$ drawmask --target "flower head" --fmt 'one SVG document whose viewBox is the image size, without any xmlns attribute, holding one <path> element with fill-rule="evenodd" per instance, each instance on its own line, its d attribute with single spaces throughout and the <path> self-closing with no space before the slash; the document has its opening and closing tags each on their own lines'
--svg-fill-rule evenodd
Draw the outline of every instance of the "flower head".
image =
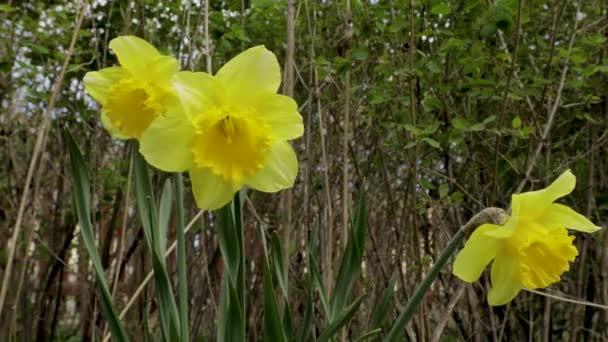
<svg viewBox="0 0 608 342">
<path fill-rule="evenodd" d="M 176 172 L 189 171 L 195 197 L 199 207 L 211 210 L 219 208 L 228 203 L 236 191 L 246 185 L 263 192 L 275 192 L 292 186 L 298 171 L 298 163 L 295 153 L 287 141 L 300 137 L 303 133 L 302 118 L 293 99 L 276 93 L 281 82 L 280 68 L 275 55 L 263 46 L 256 46 L 241 53 L 228 62 L 213 76 L 200 72 L 180 72 L 175 76 L 174 83 L 182 105 L 154 121 L 141 137 L 140 151 L 150 164 L 162 170 Z M 167 153 L 167 145 L 171 145 L 172 153 Z"/>
<path fill-rule="evenodd" d="M 522 288 L 531 289 L 543 288 L 559 281 L 562 274 L 569 270 L 569 265 L 579 253 L 573 244 L 574 236 L 569 236 L 566 228 L 591 233 L 601 229 L 586 218 L 565 205 L 554 203 L 554 201 L 572 192 L 576 182 L 575 176 L 568 170 L 563 173 L 546 189 L 513 195 L 511 203 L 511 215 L 502 226 L 490 224 L 481 225 L 475 230 L 458 255 L 454 263 L 453 273 L 464 281 L 473 282 L 479 278 L 487 265 L 491 262 L 491 288 L 488 294 L 489 305 L 502 305 L 512 300 Z"/>
<path fill-rule="evenodd" d="M 133 36 L 121 36 L 110 41 L 109 45 L 116 55 L 121 66 L 105 68 L 99 71 L 89 72 L 84 76 L 84 84 L 90 95 L 102 105 L 102 122 L 105 128 L 114 136 L 121 139 L 132 138 L 138 139 L 153 120 L 163 115 L 167 108 L 178 102 L 171 80 L 179 69 L 179 63 L 175 58 L 161 55 L 157 50 L 143 39 Z"/>
</svg>

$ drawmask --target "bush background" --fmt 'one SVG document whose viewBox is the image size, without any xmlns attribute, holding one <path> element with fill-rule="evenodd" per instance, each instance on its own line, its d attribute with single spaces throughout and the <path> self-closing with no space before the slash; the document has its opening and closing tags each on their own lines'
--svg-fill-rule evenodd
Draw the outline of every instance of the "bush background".
<svg viewBox="0 0 608 342">
<path fill-rule="evenodd" d="M 82 6 L 76 1 L 9 1 L 0 8 L 0 275 L 6 273 L 9 243 L 17 226 L 21 227 L 6 300 L 0 321 L 0 341 L 87 340 L 100 338 L 102 321 L 95 297 L 94 277 L 77 227 L 71 194 L 67 147 L 60 131 L 66 126 L 78 140 L 90 168 L 95 225 L 100 253 L 111 280 L 115 276 L 121 240 L 124 248 L 115 303 L 120 310 L 151 268 L 131 194 L 126 192 L 129 175 L 129 150 L 124 142 L 111 139 L 99 123 L 99 106 L 83 91 L 83 74 L 117 63 L 107 44 L 116 35 L 132 34 L 145 38 L 165 53 L 178 57 L 185 70 L 214 71 L 246 47 L 263 44 L 276 54 L 284 70 L 283 92 L 295 96 L 305 121 L 305 137 L 293 142 L 300 161 L 300 173 L 293 190 L 279 194 L 249 193 L 245 225 L 249 296 L 247 325 L 251 341 L 262 338 L 261 249 L 257 227 L 291 233 L 288 248 L 291 301 L 295 324 L 301 319 L 306 293 L 308 239 L 318 233 L 318 259 L 327 286 L 334 280 L 345 234 L 345 209 L 352 206 L 362 188 L 367 193 L 369 236 L 362 272 L 354 292 L 365 295 L 362 306 L 349 325 L 344 339 L 368 324 L 372 310 L 392 278 L 396 276 L 396 295 L 384 327 L 390 327 L 417 284 L 454 231 L 484 206 L 508 207 L 511 193 L 542 188 L 570 167 L 578 179 L 576 191 L 562 201 L 605 227 L 608 220 L 608 41 L 608 4 L 606 0 L 571 1 L 563 0 L 523 1 L 433 0 L 422 1 L 240 0 L 212 0 L 206 13 L 204 1 L 94 0 L 87 7 L 63 81 L 57 83 Z M 608 311 L 523 292 L 508 306 L 490 308 L 484 299 L 490 284 L 488 274 L 471 286 L 463 283 L 444 270 L 427 296 L 406 334 L 412 340 L 532 341 L 608 339 Z M 187 236 L 188 250 L 191 337 L 201 340 L 214 340 L 221 263 L 212 213 L 204 213 Z M 576 234 L 579 256 L 561 282 L 546 292 L 606 305 L 608 301 L 608 233 L 604 230 L 593 235 Z M 145 317 L 153 328 L 157 314 L 150 285 L 124 321 L 134 340 L 141 340 Z M 25 200 L 26 175 L 39 138 L 41 145 Z M 198 213 L 187 185 L 186 220 Z M 155 173 L 158 190 L 168 174 Z M 210 23 L 206 42 L 205 14 Z M 173 258 L 169 258 L 170 270 L 176 272 Z M 293 62 L 288 53 L 293 46 Z"/>
</svg>

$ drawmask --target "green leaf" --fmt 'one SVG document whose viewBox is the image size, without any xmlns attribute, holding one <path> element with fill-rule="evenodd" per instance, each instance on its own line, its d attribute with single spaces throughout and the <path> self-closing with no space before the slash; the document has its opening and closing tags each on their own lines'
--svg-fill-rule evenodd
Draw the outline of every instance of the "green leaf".
<svg viewBox="0 0 608 342">
<path fill-rule="evenodd" d="M 159 219 L 159 223 L 158 246 L 159 252 L 164 254 L 166 250 L 166 240 L 169 222 L 171 215 L 172 204 L 173 194 L 173 187 L 170 179 L 166 179 L 160 201 Z"/>
<path fill-rule="evenodd" d="M 258 7 L 262 9 L 266 9 L 274 5 L 277 2 L 274 0 L 252 0 L 252 4 L 254 7 Z"/>
<path fill-rule="evenodd" d="M 175 173 L 175 191 L 176 195 L 175 199 L 176 205 L 176 229 L 177 251 L 178 277 L 179 312 L 180 328 L 180 336 L 182 341 L 189 342 L 189 330 L 188 307 L 188 290 L 187 267 L 185 235 L 184 218 L 184 210 L 183 205 L 184 201 L 183 190 L 183 181 L 181 173 Z"/>
<path fill-rule="evenodd" d="M 460 130 L 464 130 L 468 129 L 469 125 L 469 124 L 465 119 L 461 118 L 455 118 L 451 120 L 451 123 L 453 127 Z"/>
<path fill-rule="evenodd" d="M 288 276 L 286 270 L 286 266 L 283 260 L 283 255 L 279 238 L 276 232 L 273 232 L 271 238 L 271 246 L 272 264 L 284 297 L 287 302 L 288 298 Z"/>
<path fill-rule="evenodd" d="M 427 137 L 423 137 L 421 140 L 425 142 L 432 147 L 437 149 L 441 150 L 441 147 L 439 142 L 433 139 Z"/>
<path fill-rule="evenodd" d="M 221 284 L 219 309 L 218 310 L 218 319 L 217 342 L 240 342 L 246 340 L 245 333 L 245 322 L 243 319 L 244 316 L 239 301 L 239 295 L 235 287 L 232 284 L 228 272 L 224 272 Z"/>
<path fill-rule="evenodd" d="M 356 60 L 363 61 L 367 60 L 369 57 L 369 53 L 367 49 L 363 48 L 356 48 L 351 54 L 352 58 Z"/>
<path fill-rule="evenodd" d="M 351 305 L 346 308 L 335 317 L 332 321 L 332 323 L 327 326 L 318 339 L 319 342 L 323 342 L 327 341 L 337 333 L 343 326 L 347 324 L 357 311 L 362 300 L 363 296 L 358 297 Z"/>
<path fill-rule="evenodd" d="M 447 195 L 449 191 L 449 186 L 445 183 L 441 183 L 439 187 L 439 198 L 443 198 Z"/>
<path fill-rule="evenodd" d="M 63 132 L 68 147 L 70 158 L 71 171 L 73 179 L 72 186 L 73 196 L 82 236 L 86 248 L 94 268 L 98 288 L 101 294 L 99 300 L 102 313 L 106 320 L 114 341 L 128 341 L 128 338 L 123 328 L 112 302 L 112 298 L 106 280 L 100 257 L 99 257 L 95 243 L 95 237 L 91 221 L 90 204 L 90 184 L 85 164 L 79 149 L 71 134 L 67 130 Z"/>
<path fill-rule="evenodd" d="M 240 265 L 240 260 L 241 256 L 240 251 L 239 240 L 235 226 L 232 210 L 232 204 L 230 203 L 217 211 L 218 219 L 217 230 L 221 254 L 227 267 L 226 271 L 227 271 L 233 284 L 236 284 Z"/>
<path fill-rule="evenodd" d="M 264 341 L 274 342 L 287 341 L 287 339 L 281 319 L 272 282 L 272 274 L 270 270 L 268 254 L 264 235 L 262 232 L 261 237 L 263 241 L 264 250 L 263 273 L 264 303 Z"/>
<path fill-rule="evenodd" d="M 395 275 L 390 281 L 387 287 L 383 292 L 380 300 L 376 304 L 372 312 L 369 327 L 369 329 L 375 329 L 381 327 L 382 324 L 386 316 L 391 308 L 391 304 L 393 300 L 394 294 L 394 289 L 397 278 Z"/>
<path fill-rule="evenodd" d="M 0 4 L 0 11 L 3 12 L 11 12 L 16 11 L 16 8 L 12 7 L 8 5 L 2 4 Z"/>
<path fill-rule="evenodd" d="M 432 14 L 437 15 L 446 15 L 451 13 L 451 9 L 449 5 L 444 3 L 440 4 L 437 4 L 432 6 L 431 11 Z"/>
<path fill-rule="evenodd" d="M 161 328 L 165 340 L 180 340 L 179 325 L 179 316 L 169 276 L 166 267 L 164 252 L 161 245 L 163 240 L 162 236 L 161 226 L 152 188 L 149 169 L 145 160 L 139 153 L 137 144 L 132 144 L 133 166 L 133 172 L 135 187 L 136 202 L 146 241 L 152 255 L 152 264 L 154 271 L 154 278 L 159 309 Z"/>
<path fill-rule="evenodd" d="M 367 231 L 367 213 L 365 193 L 362 189 L 359 199 L 354 222 L 351 224 L 351 228 L 346 247 L 343 254 L 335 285 L 331 302 L 331 317 L 334 317 L 343 310 L 351 291 L 354 282 L 360 271 L 362 259 L 364 254 Z"/>
<path fill-rule="evenodd" d="M 512 121 L 512 127 L 515 129 L 517 129 L 521 127 L 522 123 L 521 118 L 518 116 L 516 116 Z"/>
</svg>

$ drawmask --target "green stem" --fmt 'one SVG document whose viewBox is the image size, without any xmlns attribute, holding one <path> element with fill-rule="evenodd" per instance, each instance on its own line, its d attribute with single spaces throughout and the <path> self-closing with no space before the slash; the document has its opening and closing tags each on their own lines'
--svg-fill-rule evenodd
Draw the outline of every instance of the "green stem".
<svg viewBox="0 0 608 342">
<path fill-rule="evenodd" d="M 472 230 L 483 224 L 489 223 L 498 224 L 502 224 L 506 217 L 502 209 L 490 207 L 483 210 L 470 219 L 467 223 L 459 229 L 449 242 L 426 276 L 415 290 L 413 295 L 400 315 L 390 331 L 383 341 L 386 342 L 399 341 L 401 333 L 416 311 L 419 304 L 444 265 L 457 248 L 467 233 Z"/>
<path fill-rule="evenodd" d="M 186 250 L 185 242 L 184 221 L 183 194 L 183 182 L 181 173 L 176 173 L 175 176 L 177 219 L 176 233 L 177 237 L 177 251 L 178 273 L 179 308 L 180 328 L 180 333 L 181 341 L 189 342 L 189 330 L 188 307 L 187 269 Z"/>
<path fill-rule="evenodd" d="M 237 293 L 238 293 L 241 306 L 242 320 L 243 326 L 242 328 L 244 332 L 246 328 L 246 297 L 245 274 L 245 263 L 244 234 L 242 223 L 242 211 L 240 197 L 240 191 L 235 194 L 233 201 L 234 213 L 234 225 L 239 242 L 240 252 L 240 262 L 239 271 L 237 279 Z"/>
</svg>

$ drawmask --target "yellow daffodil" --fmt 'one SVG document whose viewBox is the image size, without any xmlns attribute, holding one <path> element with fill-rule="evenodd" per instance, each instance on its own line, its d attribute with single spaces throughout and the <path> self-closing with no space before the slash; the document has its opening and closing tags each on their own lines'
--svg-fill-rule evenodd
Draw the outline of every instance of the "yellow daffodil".
<svg viewBox="0 0 608 342">
<path fill-rule="evenodd" d="M 144 40 L 134 36 L 121 36 L 110 41 L 109 45 L 116 55 L 121 66 L 105 68 L 99 71 L 89 72 L 84 76 L 84 84 L 90 95 L 102 105 L 102 113 L 101 117 L 104 127 L 114 136 L 121 139 L 134 138 L 138 139 L 152 121 L 161 116 L 171 106 L 179 103 L 174 89 L 171 84 L 172 77 L 179 71 L 179 63 L 175 58 L 161 55 L 155 48 Z"/>
<path fill-rule="evenodd" d="M 585 217 L 565 205 L 554 203 L 554 201 L 572 192 L 576 182 L 575 176 L 568 170 L 563 173 L 546 189 L 513 195 L 511 203 L 511 215 L 502 226 L 487 224 L 479 226 L 473 233 L 455 260 L 453 273 L 464 281 L 473 282 L 479 278 L 487 265 L 493 260 L 491 268 L 491 288 L 488 294 L 489 305 L 502 305 L 512 300 L 521 289 L 532 289 L 543 288 L 559 281 L 562 274 L 569 270 L 569 265 L 579 253 L 573 244 L 574 236 L 569 236 L 566 228 L 588 233 L 594 232 L 600 229 Z"/>
<path fill-rule="evenodd" d="M 150 164 L 162 170 L 176 172 L 188 170 L 197 204 L 201 208 L 211 210 L 224 206 L 241 187 L 246 186 L 265 192 L 274 192 L 293 186 L 298 170 L 298 163 L 295 153 L 287 141 L 300 137 L 303 133 L 302 118 L 293 99 L 276 93 L 281 82 L 280 67 L 274 54 L 261 45 L 244 51 L 225 64 L 214 76 L 200 72 L 179 72 L 175 78 L 175 86 L 182 103 L 181 107 L 154 121 L 141 137 L 140 151 Z M 167 153 L 167 146 L 171 146 L 171 153 Z"/>
</svg>

